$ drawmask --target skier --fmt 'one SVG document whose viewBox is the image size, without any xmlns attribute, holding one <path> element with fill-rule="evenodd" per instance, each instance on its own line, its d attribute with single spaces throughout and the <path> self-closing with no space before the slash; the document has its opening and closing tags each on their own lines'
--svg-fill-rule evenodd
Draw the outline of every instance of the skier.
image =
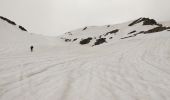
<svg viewBox="0 0 170 100">
<path fill-rule="evenodd" d="M 30 47 L 31 51 L 32 52 L 33 52 L 33 48 L 35 48 L 31 45 Z"/>
</svg>

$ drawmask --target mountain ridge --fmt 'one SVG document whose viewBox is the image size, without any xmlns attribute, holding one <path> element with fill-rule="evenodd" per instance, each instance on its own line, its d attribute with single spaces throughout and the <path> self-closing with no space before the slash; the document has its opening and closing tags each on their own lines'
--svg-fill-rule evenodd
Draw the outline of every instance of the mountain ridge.
<svg viewBox="0 0 170 100">
<path fill-rule="evenodd" d="M 27 29 L 26 29 L 22 26 L 21 25 L 17 25 L 14 21 L 12 21 L 9 19 L 5 17 L 1 16 L 0 15 L 0 19 L 7 22 L 8 23 L 14 26 L 17 26 L 20 30 L 25 31 L 27 31 Z"/>
<path fill-rule="evenodd" d="M 125 23 L 121 24 L 114 25 L 110 25 L 91 27 L 87 27 L 81 28 L 77 30 L 65 33 L 65 35 L 62 35 L 61 38 L 63 40 L 66 42 L 74 43 L 74 42 L 78 41 L 78 44 L 85 45 L 89 44 L 93 47 L 101 44 L 109 42 L 107 41 L 114 38 L 118 36 L 120 40 L 121 39 L 125 39 L 138 36 L 138 35 L 145 34 L 149 34 L 159 32 L 166 31 L 170 30 L 170 27 L 163 24 L 158 23 L 156 20 L 148 18 L 142 17 L 140 18 L 139 18 L 130 22 Z M 140 28 L 144 27 L 148 29 L 142 30 L 135 30 L 135 26 L 136 28 Z M 133 29 L 134 27 L 134 30 L 132 30 L 127 33 L 121 30 L 124 30 Z M 98 27 L 99 33 L 95 32 L 97 29 Z M 124 33 L 123 36 L 120 36 L 121 33 Z M 94 42 L 90 44 L 90 40 Z M 124 26 L 123 28 L 120 26 Z M 86 38 L 85 36 L 86 34 Z M 88 38 L 87 36 L 88 34 Z M 101 32 L 102 31 L 104 32 Z"/>
</svg>

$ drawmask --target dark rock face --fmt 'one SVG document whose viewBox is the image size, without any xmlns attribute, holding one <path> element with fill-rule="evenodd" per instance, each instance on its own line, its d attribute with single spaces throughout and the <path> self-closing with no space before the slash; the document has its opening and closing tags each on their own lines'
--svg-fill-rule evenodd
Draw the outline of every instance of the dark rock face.
<svg viewBox="0 0 170 100">
<path fill-rule="evenodd" d="M 131 34 L 136 32 L 136 30 L 133 31 L 127 34 Z"/>
<path fill-rule="evenodd" d="M 103 36 L 108 36 L 106 35 L 116 33 L 120 30 L 118 29 L 114 29 L 116 30 L 113 30 L 109 32 L 108 32 Z"/>
<path fill-rule="evenodd" d="M 94 45 L 99 45 L 106 42 L 106 38 L 99 38 L 101 39 L 97 39 Z"/>
<path fill-rule="evenodd" d="M 24 27 L 19 25 L 19 28 L 24 31 L 27 31 Z"/>
<path fill-rule="evenodd" d="M 87 28 L 86 26 L 85 29 L 84 27 L 82 31 L 86 30 Z"/>
<path fill-rule="evenodd" d="M 72 40 L 75 41 L 78 39 L 76 38 L 74 39 Z"/>
<path fill-rule="evenodd" d="M 169 28 L 170 30 L 170 27 L 167 27 L 160 26 L 156 27 L 152 29 L 146 31 L 142 31 L 138 33 L 133 34 L 129 36 L 121 38 L 122 39 L 131 38 L 129 37 L 134 37 L 140 34 L 147 34 L 159 32 L 167 30 L 167 32 Z"/>
<path fill-rule="evenodd" d="M 70 39 L 61 37 L 60 39 L 64 40 L 66 42 L 71 42 L 73 40 Z"/>
<path fill-rule="evenodd" d="M 13 25 L 16 25 L 16 23 L 4 17 L 0 16 L 0 20 L 1 19 Z"/>
<path fill-rule="evenodd" d="M 128 26 L 132 26 L 138 23 L 140 23 L 142 18 L 140 18 L 136 20 L 129 24 Z"/>
<path fill-rule="evenodd" d="M 144 32 L 144 34 L 152 33 L 159 32 L 163 31 L 167 29 L 167 27 L 157 27 L 155 28 L 154 28 Z"/>
<path fill-rule="evenodd" d="M 167 27 L 167 31 L 170 31 L 170 27 Z"/>
<path fill-rule="evenodd" d="M 93 39 L 90 37 L 87 38 L 80 41 L 81 46 L 82 45 L 87 44 Z"/>
<path fill-rule="evenodd" d="M 114 37 L 109 37 L 109 39 L 112 39 Z"/>
<path fill-rule="evenodd" d="M 154 19 L 144 18 L 141 20 L 143 21 L 143 25 L 158 25 L 158 24 Z"/>
<path fill-rule="evenodd" d="M 71 39 L 65 39 L 65 42 L 71 42 Z"/>
<path fill-rule="evenodd" d="M 18 25 L 16 23 L 2 16 L 0 16 L 0 20 L 1 19 L 7 22 L 12 25 Z M 27 31 L 24 27 L 19 25 L 19 28 L 23 31 Z"/>
<path fill-rule="evenodd" d="M 128 26 L 132 26 L 141 22 L 143 22 L 143 25 L 152 25 L 163 26 L 155 21 L 157 20 L 146 18 L 140 18 L 136 20 L 129 24 Z"/>
<path fill-rule="evenodd" d="M 136 36 L 137 35 L 132 35 L 130 36 L 129 36 L 121 38 L 119 39 L 124 39 Z"/>
<path fill-rule="evenodd" d="M 107 25 L 107 27 L 110 27 L 110 25 Z"/>
</svg>

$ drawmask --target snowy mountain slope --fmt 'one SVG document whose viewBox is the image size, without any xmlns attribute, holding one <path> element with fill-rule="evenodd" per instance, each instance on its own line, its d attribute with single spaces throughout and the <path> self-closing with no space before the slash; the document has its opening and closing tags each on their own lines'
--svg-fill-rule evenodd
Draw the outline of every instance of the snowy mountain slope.
<svg viewBox="0 0 170 100">
<path fill-rule="evenodd" d="M 161 25 L 152 20 L 148 20 L 151 25 L 143 25 L 144 23 L 148 24 L 147 18 L 145 23 L 141 17 L 140 19 L 117 25 L 109 25 L 97 27 L 87 27 L 69 32 L 59 37 L 55 38 L 42 36 L 21 31 L 17 28 L 8 24 L 3 21 L 0 21 L 0 91 L 0 100 L 169 100 L 170 98 L 170 33 L 168 30 L 168 26 Z M 35 44 L 35 52 L 30 53 L 29 45 Z M 98 45 L 94 45 L 98 39 L 101 39 Z M 102 38 L 105 38 L 106 41 L 102 43 Z M 133 26 L 129 25 L 135 22 Z M 140 32 L 142 34 L 136 34 Z M 74 42 L 73 40 L 77 38 Z M 86 40 L 82 42 L 85 38 Z M 138 35 L 133 36 L 134 34 Z"/>
<path fill-rule="evenodd" d="M 81 29 L 80 29 L 70 32 L 64 33 L 66 34 L 60 38 L 67 42 L 75 42 L 79 44 L 86 45 L 84 44 L 89 44 L 92 46 L 98 45 L 109 42 L 113 42 L 118 39 L 123 39 L 137 36 L 138 35 L 148 34 L 158 32 L 164 31 L 170 29 L 170 27 L 160 24 L 153 19 L 145 18 L 139 18 L 139 19 L 122 24 L 116 25 L 109 25 L 98 27 L 85 27 Z"/>
<path fill-rule="evenodd" d="M 4 20 L 1 20 L 0 18 L 0 48 L 2 48 L 2 51 L 4 48 L 8 48 L 9 49 L 3 51 L 6 51 L 6 52 L 10 50 L 12 52 L 19 52 L 28 51 L 30 46 L 33 45 L 35 46 L 35 49 L 40 46 L 42 47 L 48 45 L 48 46 L 51 45 L 57 44 L 54 41 L 55 38 L 46 37 L 44 36 L 38 35 L 31 33 L 26 32 L 28 31 L 24 31 L 18 27 L 20 26 L 15 24 L 10 24 Z"/>
</svg>

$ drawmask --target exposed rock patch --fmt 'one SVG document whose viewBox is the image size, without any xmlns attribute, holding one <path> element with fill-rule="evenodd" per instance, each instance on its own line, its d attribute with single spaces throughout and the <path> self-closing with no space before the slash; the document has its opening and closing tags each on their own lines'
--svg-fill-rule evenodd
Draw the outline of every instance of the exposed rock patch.
<svg viewBox="0 0 170 100">
<path fill-rule="evenodd" d="M 110 25 L 107 25 L 107 27 L 110 27 Z"/>
<path fill-rule="evenodd" d="M 16 23 L 4 17 L 0 16 L 0 20 L 1 19 L 13 25 L 16 25 Z"/>
<path fill-rule="evenodd" d="M 90 43 L 90 42 L 92 39 L 93 38 L 89 37 L 85 39 L 82 39 L 80 42 L 81 46 L 82 45 Z"/>
<path fill-rule="evenodd" d="M 65 39 L 65 42 L 71 42 L 71 39 Z"/>
<path fill-rule="evenodd" d="M 109 32 L 108 32 L 103 36 L 108 36 L 106 35 L 116 33 L 120 30 L 118 29 L 114 29 L 116 30 L 113 30 Z"/>
<path fill-rule="evenodd" d="M 132 31 L 129 33 L 127 34 L 131 34 L 136 32 L 136 30 L 135 30 L 133 31 Z"/>
<path fill-rule="evenodd" d="M 2 16 L 0 16 L 0 20 L 1 19 L 7 22 L 12 25 L 18 25 L 13 21 L 9 20 L 9 19 Z M 24 27 L 19 25 L 19 29 L 21 29 L 23 31 L 27 31 Z"/>
<path fill-rule="evenodd" d="M 143 18 L 142 21 L 143 21 L 143 25 L 156 25 L 160 26 L 161 25 L 157 23 L 156 20 L 147 18 Z"/>
<path fill-rule="evenodd" d="M 144 32 L 144 34 L 152 33 L 159 32 L 163 31 L 167 29 L 167 27 L 157 27 L 155 28 L 154 28 Z"/>
<path fill-rule="evenodd" d="M 95 45 L 99 45 L 106 42 L 106 38 L 100 38 L 99 40 L 98 38 L 94 44 Z"/>
<path fill-rule="evenodd" d="M 114 37 L 109 37 L 109 39 L 112 39 Z"/>
<path fill-rule="evenodd" d="M 84 27 L 82 31 L 86 30 L 87 28 L 86 26 L 85 29 Z"/>
<path fill-rule="evenodd" d="M 76 38 L 74 39 L 72 40 L 75 41 L 78 39 Z"/>
<path fill-rule="evenodd" d="M 136 20 L 129 24 L 128 26 L 132 26 L 138 23 L 140 23 L 142 18 L 140 18 Z"/>
<path fill-rule="evenodd" d="M 143 25 L 153 25 L 162 26 L 162 24 L 157 23 L 156 20 L 147 18 L 140 18 L 136 20 L 129 24 L 128 26 L 132 26 L 141 22 L 143 22 Z"/>
<path fill-rule="evenodd" d="M 140 34 L 148 34 L 152 33 L 161 32 L 166 30 L 169 31 L 166 29 L 170 29 L 170 27 L 167 27 L 160 26 L 156 27 L 152 29 L 146 31 L 142 31 L 138 33 L 125 37 L 121 38 L 122 39 L 131 38 L 129 37 L 134 37 Z"/>
<path fill-rule="evenodd" d="M 24 27 L 19 25 L 19 28 L 23 31 L 27 31 Z"/>
</svg>

